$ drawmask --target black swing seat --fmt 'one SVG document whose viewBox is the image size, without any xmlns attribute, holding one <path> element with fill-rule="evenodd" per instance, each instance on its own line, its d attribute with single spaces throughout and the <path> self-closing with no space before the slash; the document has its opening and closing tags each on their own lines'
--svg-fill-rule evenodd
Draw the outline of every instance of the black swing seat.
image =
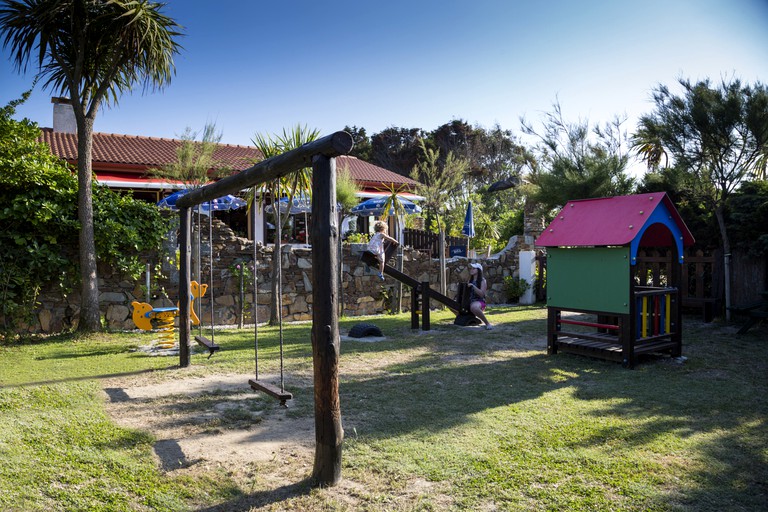
<svg viewBox="0 0 768 512">
<path fill-rule="evenodd" d="M 196 335 L 195 340 L 198 344 L 206 348 L 209 352 L 208 360 L 216 352 L 220 350 L 220 346 L 214 342 L 200 335 Z"/>
<path fill-rule="evenodd" d="M 281 406 L 286 406 L 287 400 L 292 400 L 292 393 L 282 390 L 278 387 L 260 380 L 249 379 L 249 386 L 255 391 L 260 391 L 280 400 Z"/>
</svg>

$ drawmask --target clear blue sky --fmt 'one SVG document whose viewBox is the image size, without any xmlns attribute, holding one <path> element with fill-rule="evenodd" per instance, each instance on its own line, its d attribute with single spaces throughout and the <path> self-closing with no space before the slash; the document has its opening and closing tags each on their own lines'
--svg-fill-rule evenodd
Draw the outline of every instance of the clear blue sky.
<svg viewBox="0 0 768 512">
<path fill-rule="evenodd" d="M 738 77 L 750 83 L 768 82 L 768 0 L 647 0 L 637 1 L 515 0 L 301 1 L 169 0 L 165 12 L 186 28 L 182 54 L 176 59 L 177 75 L 164 92 L 122 96 L 119 106 L 101 111 L 96 122 L 96 131 L 176 138 L 188 127 L 198 131 L 208 122 L 215 122 L 225 143 L 249 144 L 255 133 L 271 134 L 300 123 L 329 134 L 350 124 L 365 127 L 370 135 L 390 126 L 415 127 L 429 130 L 456 118 L 487 127 L 498 124 L 519 134 L 521 115 L 535 122 L 558 98 L 567 120 L 587 119 L 601 123 L 623 113 L 628 115 L 627 130 L 633 131 L 637 116 L 651 110 L 650 90 L 659 83 L 673 86 L 679 77 L 692 79 Z M 34 75 L 17 76 L 4 49 L 0 61 L 0 103 L 5 104 L 30 87 Z M 52 124 L 51 92 L 38 87 L 18 113 L 46 127 Z"/>
</svg>

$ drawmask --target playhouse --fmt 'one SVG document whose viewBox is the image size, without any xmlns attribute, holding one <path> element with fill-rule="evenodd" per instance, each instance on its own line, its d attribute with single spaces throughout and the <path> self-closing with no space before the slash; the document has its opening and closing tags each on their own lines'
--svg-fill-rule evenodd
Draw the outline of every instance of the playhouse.
<svg viewBox="0 0 768 512">
<path fill-rule="evenodd" d="M 568 352 L 621 362 L 626 367 L 634 367 L 640 354 L 667 353 L 674 357 L 680 356 L 682 351 L 680 281 L 685 247 L 694 244 L 693 237 L 667 195 L 663 192 L 574 201 L 568 202 L 535 243 L 547 249 L 547 306 L 548 310 L 547 353 Z M 660 286 L 648 286 L 637 265 L 638 249 L 652 247 L 673 250 L 673 262 Z"/>
</svg>

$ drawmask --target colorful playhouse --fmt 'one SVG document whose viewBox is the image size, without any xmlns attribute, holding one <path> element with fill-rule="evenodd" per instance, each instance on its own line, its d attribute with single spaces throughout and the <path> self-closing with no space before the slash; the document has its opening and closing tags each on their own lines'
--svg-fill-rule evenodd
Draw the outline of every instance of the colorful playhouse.
<svg viewBox="0 0 768 512">
<path fill-rule="evenodd" d="M 663 192 L 585 200 L 569 201 L 535 243 L 547 249 L 547 262 L 548 354 L 568 352 L 621 362 L 625 367 L 633 368 L 640 354 L 667 353 L 674 357 L 681 355 L 682 343 L 681 329 L 682 325 L 680 291 L 684 248 L 693 244 L 694 239 L 667 195 Z M 642 286 L 645 281 L 636 267 L 639 248 L 666 248 L 673 251 L 673 262 L 662 286 Z"/>
</svg>

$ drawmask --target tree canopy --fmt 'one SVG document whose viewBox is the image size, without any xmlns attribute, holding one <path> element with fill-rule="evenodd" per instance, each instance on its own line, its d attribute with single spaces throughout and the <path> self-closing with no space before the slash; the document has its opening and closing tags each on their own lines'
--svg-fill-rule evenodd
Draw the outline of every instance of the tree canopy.
<svg viewBox="0 0 768 512">
<path fill-rule="evenodd" d="M 0 33 L 4 47 L 10 49 L 10 58 L 18 71 L 24 73 L 32 62 L 37 68 L 37 79 L 41 79 L 44 87 L 70 97 L 77 126 L 78 144 L 78 201 L 81 302 L 79 329 L 86 332 L 99 331 L 101 327 L 94 227 L 94 214 L 92 190 L 92 137 L 94 120 L 102 104 L 116 104 L 120 95 L 139 84 L 145 89 L 158 89 L 168 85 L 175 71 L 173 57 L 181 49 L 177 40 L 181 35 L 179 25 L 161 12 L 163 4 L 142 0 L 5 0 L 0 6 Z"/>
<path fill-rule="evenodd" d="M 765 167 L 768 156 L 768 88 L 760 82 L 751 87 L 736 79 L 715 85 L 708 79 L 695 82 L 682 79 L 678 81 L 683 93 L 677 95 L 666 86 L 660 84 L 653 92 L 655 107 L 651 113 L 641 117 L 638 129 L 633 138 L 633 146 L 650 169 L 658 169 L 663 161 L 666 166 L 674 166 L 689 176 L 683 182 L 691 195 L 702 202 L 714 213 L 719 229 L 724 257 L 726 307 L 730 306 L 730 260 L 731 246 L 726 219 L 726 210 L 729 199 L 734 190 L 746 180 L 765 173 Z"/>
<path fill-rule="evenodd" d="M 622 129 L 623 119 L 617 118 L 603 126 L 591 126 L 589 121 L 568 122 L 564 119 L 560 103 L 555 103 L 551 112 L 545 114 L 541 131 L 537 131 L 532 125 L 523 120 L 522 124 L 524 133 L 535 137 L 539 143 L 533 148 L 535 159 L 528 179 L 533 186 L 532 199 L 545 209 L 552 209 L 563 205 L 569 200 L 612 196 L 630 193 L 634 190 L 634 182 L 627 172 L 629 157 L 626 136 Z"/>
</svg>

